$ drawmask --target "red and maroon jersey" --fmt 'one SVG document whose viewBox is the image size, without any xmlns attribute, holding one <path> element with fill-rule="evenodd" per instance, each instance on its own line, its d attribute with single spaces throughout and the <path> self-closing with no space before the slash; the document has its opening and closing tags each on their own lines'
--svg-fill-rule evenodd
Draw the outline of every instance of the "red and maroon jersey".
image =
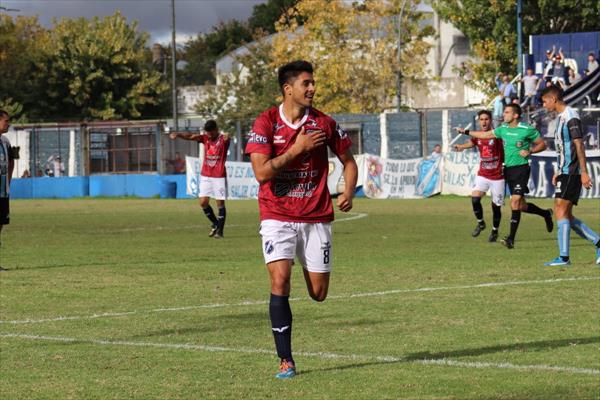
<svg viewBox="0 0 600 400">
<path fill-rule="evenodd" d="M 346 152 L 351 146 L 351 140 L 332 118 L 313 108 L 309 108 L 300 122 L 295 126 L 285 119 L 281 105 L 270 108 L 259 116 L 255 121 L 245 150 L 247 154 L 256 153 L 266 154 L 274 158 L 284 153 L 293 145 L 303 125 L 307 134 L 319 130 L 325 132 L 327 137 L 327 146 L 321 146 L 299 157 L 281 171 L 272 179 L 260 185 L 258 200 L 261 220 L 272 219 L 289 222 L 330 222 L 334 218 L 332 202 L 327 185 L 327 179 L 329 167 L 327 147 L 338 156 Z"/>
<path fill-rule="evenodd" d="M 499 180 L 504 179 L 503 176 L 504 149 L 502 140 L 497 138 L 491 139 L 482 139 L 472 138 L 471 140 L 474 145 L 477 146 L 480 156 L 480 165 L 478 175 L 491 180 Z"/>
<path fill-rule="evenodd" d="M 204 160 L 200 175 L 207 177 L 226 177 L 225 163 L 230 142 L 229 138 L 221 134 L 217 138 L 213 140 L 207 135 L 203 134 L 197 140 L 204 144 Z"/>
</svg>

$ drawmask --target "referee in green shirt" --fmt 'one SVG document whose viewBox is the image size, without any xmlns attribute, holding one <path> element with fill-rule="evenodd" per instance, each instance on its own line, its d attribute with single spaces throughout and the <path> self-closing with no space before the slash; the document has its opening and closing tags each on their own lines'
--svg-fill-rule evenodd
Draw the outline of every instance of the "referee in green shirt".
<svg viewBox="0 0 600 400">
<path fill-rule="evenodd" d="M 546 149 L 546 145 L 539 132 L 532 126 L 519 121 L 522 113 L 519 104 L 510 104 L 505 107 L 503 114 L 504 123 L 492 131 L 471 131 L 459 128 L 457 132 L 481 139 L 490 139 L 495 138 L 502 139 L 504 147 L 505 159 L 504 175 L 511 194 L 511 205 L 512 213 L 510 225 L 510 235 L 500 241 L 509 249 L 514 248 L 514 243 L 522 212 L 539 215 L 544 218 L 548 232 L 552 232 L 553 228 L 552 209 L 544 210 L 532 203 L 525 201 L 524 195 L 528 193 L 528 182 L 530 175 L 530 169 L 528 159 L 531 154 L 540 152 Z"/>
</svg>

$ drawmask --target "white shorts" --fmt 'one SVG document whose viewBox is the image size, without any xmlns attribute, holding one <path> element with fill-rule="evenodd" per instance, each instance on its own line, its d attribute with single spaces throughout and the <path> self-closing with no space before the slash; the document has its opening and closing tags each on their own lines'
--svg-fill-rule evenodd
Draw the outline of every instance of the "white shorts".
<svg viewBox="0 0 600 400">
<path fill-rule="evenodd" d="M 262 220 L 260 228 L 260 234 L 262 238 L 263 253 L 266 264 L 276 261 L 285 259 L 293 261 L 296 255 L 303 268 L 311 272 L 327 273 L 331 272 L 332 260 L 332 239 L 331 223 L 310 223 L 286 222 L 275 220 Z"/>
<path fill-rule="evenodd" d="M 505 179 L 497 180 L 493 180 L 477 175 L 475 179 L 475 184 L 473 190 L 482 192 L 487 193 L 489 189 L 491 197 L 493 203 L 499 206 L 504 205 L 505 189 Z"/>
<path fill-rule="evenodd" d="M 226 200 L 227 190 L 226 178 L 207 177 L 200 175 L 200 185 L 199 190 L 198 197 L 209 197 L 218 200 Z"/>
</svg>

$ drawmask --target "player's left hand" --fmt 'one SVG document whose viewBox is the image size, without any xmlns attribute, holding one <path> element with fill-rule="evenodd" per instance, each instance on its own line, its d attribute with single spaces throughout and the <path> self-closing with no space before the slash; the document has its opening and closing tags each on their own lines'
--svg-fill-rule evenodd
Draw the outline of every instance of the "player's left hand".
<svg viewBox="0 0 600 400">
<path fill-rule="evenodd" d="M 177 133 L 175 132 L 173 132 L 169 134 L 170 139 L 176 139 L 177 137 Z"/>
<path fill-rule="evenodd" d="M 584 172 L 582 172 L 581 177 L 582 186 L 587 189 L 590 189 L 592 186 L 592 182 L 590 177 L 588 173 Z"/>
<path fill-rule="evenodd" d="M 352 197 L 348 196 L 344 194 L 340 194 L 337 198 L 337 205 L 340 210 L 344 212 L 349 212 L 352 208 Z"/>
<path fill-rule="evenodd" d="M 528 156 L 532 153 L 528 150 L 521 150 L 519 153 L 521 157 L 525 158 L 530 157 Z"/>
</svg>

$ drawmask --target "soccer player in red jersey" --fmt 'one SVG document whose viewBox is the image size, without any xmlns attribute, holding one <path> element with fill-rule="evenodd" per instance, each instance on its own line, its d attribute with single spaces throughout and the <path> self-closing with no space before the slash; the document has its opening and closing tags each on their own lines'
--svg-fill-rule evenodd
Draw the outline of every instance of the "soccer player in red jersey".
<svg viewBox="0 0 600 400">
<path fill-rule="evenodd" d="M 225 164 L 230 141 L 229 137 L 220 133 L 216 121 L 212 120 L 208 120 L 204 126 L 204 133 L 198 134 L 194 134 L 182 132 L 173 132 L 169 135 L 171 139 L 181 138 L 187 140 L 197 141 L 204 144 L 204 159 L 201 171 L 199 193 L 199 199 L 200 205 L 212 225 L 209 237 L 222 238 L 224 234 L 224 230 L 226 215 L 225 201 L 227 193 L 226 174 Z M 209 203 L 211 197 L 216 200 L 218 211 L 218 218 Z"/>
<path fill-rule="evenodd" d="M 480 165 L 473 189 L 472 194 L 472 204 L 474 213 L 477 220 L 477 224 L 471 236 L 477 237 L 486 226 L 483 216 L 483 209 L 481 203 L 481 199 L 490 189 L 491 195 L 493 218 L 493 224 L 492 231 L 488 239 L 489 242 L 496 242 L 498 235 L 498 230 L 501 219 L 501 208 L 504 203 L 505 187 L 505 181 L 503 175 L 503 170 L 504 154 L 503 143 L 501 139 L 482 139 L 472 138 L 469 142 L 453 146 L 455 151 L 462 151 L 476 146 L 480 155 Z M 492 128 L 492 115 L 490 111 L 486 110 L 481 110 L 477 114 L 481 131 L 490 131 Z"/>
<path fill-rule="evenodd" d="M 327 187 L 328 165 L 328 148 L 337 156 L 344 166 L 345 190 L 337 198 L 337 207 L 344 212 L 351 210 L 358 174 L 357 166 L 350 150 L 351 140 L 333 119 L 312 107 L 315 88 L 312 65 L 305 61 L 295 61 L 280 67 L 278 71 L 278 79 L 284 102 L 265 111 L 255 120 L 245 152 L 250 155 L 253 169 L 260 186 L 258 198 L 261 224 L 260 229 L 264 259 L 271 278 L 271 292 L 269 310 L 275 343 L 280 362 L 280 371 L 275 377 L 282 378 L 292 378 L 296 373 L 291 346 L 292 314 L 289 303 L 291 270 L 296 256 L 302 265 L 309 296 L 316 301 L 324 301 L 327 295 L 332 264 L 332 240 L 331 223 L 334 218 L 333 204 Z"/>
</svg>

